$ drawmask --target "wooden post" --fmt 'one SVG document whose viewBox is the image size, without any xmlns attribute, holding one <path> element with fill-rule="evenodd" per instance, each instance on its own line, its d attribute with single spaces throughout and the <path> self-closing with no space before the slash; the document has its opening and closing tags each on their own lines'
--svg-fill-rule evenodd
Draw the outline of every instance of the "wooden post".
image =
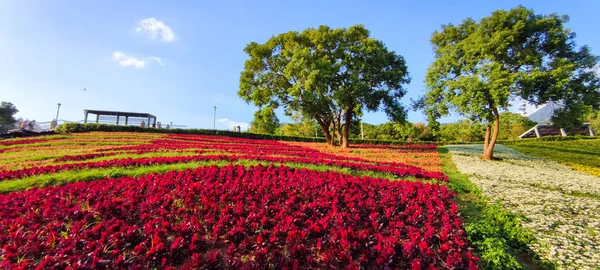
<svg viewBox="0 0 600 270">
<path fill-rule="evenodd" d="M 566 130 L 565 132 L 564 128 L 560 128 L 561 135 L 562 137 L 566 137 L 567 135 Z"/>
<path fill-rule="evenodd" d="M 128 124 L 128 116 L 125 116 L 125 126 L 129 125 Z"/>
<path fill-rule="evenodd" d="M 119 118 L 120 118 L 118 114 L 116 116 L 116 125 L 119 125 Z"/>
<path fill-rule="evenodd" d="M 84 112 L 84 123 L 87 123 L 88 115 L 88 113 L 86 109 Z"/>
<path fill-rule="evenodd" d="M 541 137 L 538 129 L 538 128 L 537 124 L 534 128 L 535 133 L 537 138 Z"/>
</svg>

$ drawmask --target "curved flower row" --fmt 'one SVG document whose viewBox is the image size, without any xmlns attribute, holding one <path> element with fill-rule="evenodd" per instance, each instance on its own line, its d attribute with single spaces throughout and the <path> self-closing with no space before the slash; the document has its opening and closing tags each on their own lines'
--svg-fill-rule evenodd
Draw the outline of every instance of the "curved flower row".
<svg viewBox="0 0 600 270">
<path fill-rule="evenodd" d="M 0 171 L 0 180 L 6 180 L 57 172 L 75 169 L 121 167 L 166 164 L 200 161 L 209 161 L 224 160 L 228 161 L 247 160 L 254 160 L 281 163 L 289 162 L 319 165 L 338 166 L 355 170 L 367 170 L 394 174 L 399 177 L 410 176 L 425 179 L 435 179 L 441 181 L 448 181 L 447 176 L 439 172 L 429 172 L 417 167 L 407 165 L 403 167 L 383 166 L 334 160 L 330 160 L 315 158 L 286 157 L 270 156 L 246 155 L 199 155 L 197 156 L 152 157 L 150 158 L 139 158 L 135 159 L 129 158 L 92 162 L 86 162 L 55 165 L 40 166 L 15 170 L 4 170 Z"/>
<path fill-rule="evenodd" d="M 69 155 L 54 159 L 54 162 L 76 161 L 78 161 L 103 157 L 115 155 L 120 153 L 117 152 L 113 152 L 109 153 L 93 153 L 89 154 L 73 155 Z"/>
<path fill-rule="evenodd" d="M 20 140 L 0 141 L 0 145 L 5 146 L 17 145 L 26 144 L 30 144 L 44 142 L 52 142 L 57 140 L 43 139 L 22 139 Z"/>
<path fill-rule="evenodd" d="M 245 167 L 231 165 L 221 168 L 213 166 L 177 172 L 85 182 L 0 195 L 0 242 L 0 268 L 103 268 L 107 267 L 124 268 L 249 268 L 253 269 L 276 268 L 331 268 L 364 269 L 379 268 L 422 269 L 445 268 L 476 269 L 478 259 L 471 254 L 452 193 L 444 186 L 404 181 L 391 182 L 382 179 L 357 177 L 333 172 L 319 172 L 270 166 Z"/>
<path fill-rule="evenodd" d="M 170 135 L 163 139 L 155 140 L 148 144 L 115 147 L 100 149 L 96 152 L 119 151 L 137 151 L 150 152 L 162 149 L 172 150 L 177 149 L 198 149 L 209 150 L 234 154 L 253 155 L 282 155 L 294 157 L 304 157 L 320 159 L 328 159 L 344 161 L 352 161 L 364 163 L 374 163 L 374 161 L 368 159 L 324 153 L 316 149 L 287 144 L 275 141 L 265 144 L 264 141 L 250 139 L 230 138 L 226 141 L 223 137 L 192 135 L 180 135 Z M 376 164 L 383 166 L 406 167 L 414 167 L 405 163 L 380 161 Z M 435 151 L 437 145 L 413 145 L 422 152 L 428 152 Z"/>
<path fill-rule="evenodd" d="M 394 145 L 372 145 L 373 147 L 366 145 L 354 145 L 350 148 L 341 148 L 319 143 L 304 143 L 286 142 L 286 144 L 293 146 L 299 146 L 320 152 L 334 155 L 340 158 L 344 158 L 350 160 L 367 160 L 381 164 L 407 164 L 414 165 L 432 171 L 442 171 L 441 165 L 442 165 L 436 145 L 416 145 L 421 147 L 412 149 L 412 145 L 405 145 L 401 147 Z"/>
</svg>

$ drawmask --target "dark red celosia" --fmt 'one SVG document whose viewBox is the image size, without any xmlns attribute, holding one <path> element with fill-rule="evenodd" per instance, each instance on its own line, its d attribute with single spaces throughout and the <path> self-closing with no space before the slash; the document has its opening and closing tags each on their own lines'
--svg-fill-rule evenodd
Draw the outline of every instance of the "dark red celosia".
<svg viewBox="0 0 600 270">
<path fill-rule="evenodd" d="M 478 260 L 469 250 L 456 205 L 452 201 L 453 194 L 444 186 L 402 181 L 393 182 L 367 177 L 358 177 L 332 172 L 319 172 L 270 166 L 243 167 L 230 165 L 222 168 L 213 166 L 163 174 L 152 174 L 138 178 L 127 177 L 72 184 L 0 195 L 0 268 L 34 268 L 163 268 L 176 267 L 212 269 L 217 268 L 366 268 L 430 269 L 435 268 L 476 268 Z"/>
</svg>

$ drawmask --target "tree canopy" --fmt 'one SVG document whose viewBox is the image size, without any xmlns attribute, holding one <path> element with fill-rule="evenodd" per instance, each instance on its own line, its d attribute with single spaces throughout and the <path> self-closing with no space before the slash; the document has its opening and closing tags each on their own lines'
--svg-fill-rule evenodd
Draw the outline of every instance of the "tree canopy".
<svg viewBox="0 0 600 270">
<path fill-rule="evenodd" d="M 585 46 L 577 48 L 574 41 L 575 35 L 571 30 L 564 27 L 569 17 L 554 14 L 546 15 L 538 15 L 532 10 L 519 6 L 508 11 L 499 10 L 477 22 L 470 18 L 466 19 L 459 25 L 443 25 L 441 31 L 434 32 L 431 38 L 435 59 L 429 68 L 425 80 L 428 91 L 422 100 L 418 103 L 427 113 L 431 122 L 451 111 L 457 112 L 472 119 L 486 123 L 486 131 L 484 149 L 484 158 L 493 159 L 493 149 L 498 136 L 500 109 L 507 109 L 514 98 L 518 97 L 532 104 L 538 105 L 551 101 L 564 101 L 568 109 L 583 104 L 596 107 L 600 105 L 599 81 L 592 69 L 597 64 L 598 58 L 590 53 L 589 48 Z"/>
<path fill-rule="evenodd" d="M 375 111 L 383 109 L 392 120 L 401 122 L 405 120 L 406 111 L 398 100 L 406 93 L 402 85 L 409 82 L 407 67 L 403 57 L 387 49 L 383 42 L 370 37 L 369 31 L 360 24 L 346 29 L 333 29 L 323 25 L 316 29 L 309 28 L 301 32 L 292 31 L 275 36 L 262 45 L 252 41 L 244 50 L 250 58 L 246 62 L 240 77 L 240 88 L 238 95 L 247 102 L 257 106 L 284 107 L 287 116 L 297 111 L 305 117 L 313 119 L 317 122 L 329 143 L 334 144 L 332 131 L 342 138 L 342 145 L 347 147 L 351 124 L 365 111 Z"/>
<path fill-rule="evenodd" d="M 250 132 L 257 133 L 274 134 L 277 129 L 280 125 L 279 120 L 273 108 L 271 107 L 265 107 L 265 108 L 258 110 L 254 113 L 254 120 L 250 124 Z"/>
<path fill-rule="evenodd" d="M 2 101 L 0 104 L 0 133 L 4 133 L 5 132 L 12 127 L 16 121 L 17 120 L 13 117 L 18 111 L 16 107 L 11 103 Z"/>
</svg>

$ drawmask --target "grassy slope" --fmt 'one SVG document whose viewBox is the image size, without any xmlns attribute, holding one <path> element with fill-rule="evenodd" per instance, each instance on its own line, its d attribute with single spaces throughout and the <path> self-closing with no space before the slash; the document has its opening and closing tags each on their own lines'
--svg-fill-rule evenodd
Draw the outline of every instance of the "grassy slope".
<svg viewBox="0 0 600 270">
<path fill-rule="evenodd" d="M 443 165 L 443 171 L 449 178 L 449 187 L 458 193 L 457 200 L 469 239 L 481 260 L 480 267 L 484 269 L 555 269 L 554 265 L 546 261 L 540 261 L 535 253 L 529 249 L 528 244 L 534 241 L 534 236 L 520 225 L 521 217 L 504 210 L 498 204 L 489 204 L 477 187 L 470 182 L 467 176 L 459 172 L 451 159 L 451 155 L 446 147 L 438 147 Z"/>
<path fill-rule="evenodd" d="M 525 154 L 552 160 L 568 165 L 575 169 L 589 173 L 600 177 L 600 139 L 595 139 L 593 140 L 552 141 L 535 141 L 531 140 L 518 141 L 511 143 L 503 143 L 507 146 Z"/>
</svg>

